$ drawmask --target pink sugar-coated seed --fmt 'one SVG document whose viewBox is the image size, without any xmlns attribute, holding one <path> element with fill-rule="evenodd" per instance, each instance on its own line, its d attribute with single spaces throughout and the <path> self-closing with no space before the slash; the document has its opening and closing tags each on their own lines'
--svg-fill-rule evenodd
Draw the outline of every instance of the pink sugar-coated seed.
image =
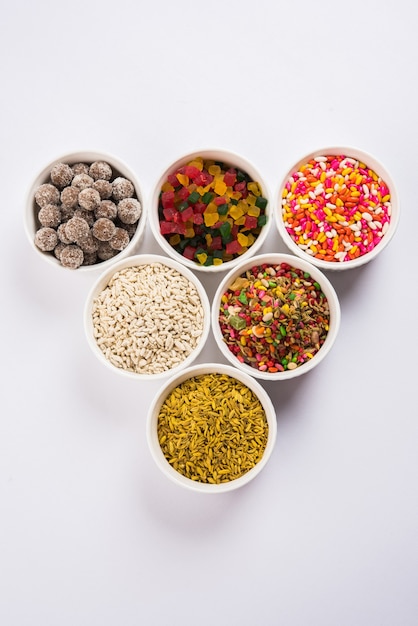
<svg viewBox="0 0 418 626">
<path fill-rule="evenodd" d="M 374 249 L 380 242 L 387 230 L 391 213 L 390 193 L 387 185 L 371 168 L 355 159 L 342 155 L 327 155 L 312 159 L 293 172 L 284 186 L 282 204 L 282 211 L 285 227 L 291 238 L 311 256 L 336 262 L 349 261 Z M 356 226 L 350 231 L 350 226 Z M 326 235 L 325 241 L 322 232 Z"/>
</svg>

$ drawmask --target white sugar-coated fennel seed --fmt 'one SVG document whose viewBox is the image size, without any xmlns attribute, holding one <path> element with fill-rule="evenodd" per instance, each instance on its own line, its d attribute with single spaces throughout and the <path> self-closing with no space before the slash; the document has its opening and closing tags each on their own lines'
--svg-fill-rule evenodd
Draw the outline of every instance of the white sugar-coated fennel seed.
<svg viewBox="0 0 418 626">
<path fill-rule="evenodd" d="M 181 363 L 197 346 L 203 331 L 203 307 L 197 290 L 194 284 L 176 270 L 160 263 L 125 268 L 115 273 L 107 285 L 94 300 L 92 308 L 93 336 L 106 358 L 116 367 L 142 374 L 155 374 L 164 372 Z"/>
</svg>

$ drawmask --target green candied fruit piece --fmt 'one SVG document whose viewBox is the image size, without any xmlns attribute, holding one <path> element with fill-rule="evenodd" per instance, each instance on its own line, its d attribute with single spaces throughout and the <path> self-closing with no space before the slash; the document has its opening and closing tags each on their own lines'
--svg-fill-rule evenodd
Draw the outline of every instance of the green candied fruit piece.
<svg viewBox="0 0 418 626">
<path fill-rule="evenodd" d="M 267 199 L 261 196 L 258 196 L 256 199 L 255 206 L 256 206 L 262 210 L 263 210 L 266 208 L 267 204 Z"/>
</svg>

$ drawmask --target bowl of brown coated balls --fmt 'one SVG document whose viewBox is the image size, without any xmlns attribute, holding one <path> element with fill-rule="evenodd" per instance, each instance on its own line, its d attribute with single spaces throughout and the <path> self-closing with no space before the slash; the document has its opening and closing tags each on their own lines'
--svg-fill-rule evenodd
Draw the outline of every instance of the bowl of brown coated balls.
<svg viewBox="0 0 418 626">
<path fill-rule="evenodd" d="M 25 217 L 25 229 L 32 248 L 46 260 L 57 266 L 80 271 L 104 269 L 114 262 L 135 252 L 145 232 L 145 212 L 141 186 L 136 176 L 125 163 L 109 154 L 89 151 L 81 151 L 63 155 L 47 164 L 32 182 L 27 197 Z"/>
</svg>

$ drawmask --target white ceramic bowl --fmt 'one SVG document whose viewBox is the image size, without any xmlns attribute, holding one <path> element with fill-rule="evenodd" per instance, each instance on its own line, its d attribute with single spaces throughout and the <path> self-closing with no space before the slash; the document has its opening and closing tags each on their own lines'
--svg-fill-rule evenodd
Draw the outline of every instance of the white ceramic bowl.
<svg viewBox="0 0 418 626">
<path fill-rule="evenodd" d="M 341 314 L 338 297 L 331 283 L 319 269 L 301 258 L 292 255 L 277 253 L 268 253 L 270 254 L 259 255 L 243 262 L 228 273 L 223 279 L 219 285 L 213 300 L 211 316 L 213 333 L 217 344 L 222 353 L 231 364 L 246 374 L 265 380 L 286 380 L 303 374 L 313 369 L 324 359 L 331 349 L 339 332 Z M 285 263 L 292 267 L 302 271 L 308 273 L 313 280 L 319 283 L 320 287 L 328 302 L 329 310 L 329 328 L 324 341 L 312 358 L 308 357 L 304 362 L 291 369 L 273 372 L 267 370 L 262 371 L 256 367 L 251 366 L 248 362 L 241 362 L 236 355 L 229 348 L 224 338 L 219 318 L 222 297 L 236 279 L 252 267 L 258 267 L 263 264 L 276 265 Z M 277 330 L 276 337 L 280 334 Z M 267 324 L 263 325 L 268 328 Z"/>
<path fill-rule="evenodd" d="M 51 264 L 64 270 L 69 269 L 62 265 L 53 252 L 43 252 L 35 243 L 35 234 L 40 226 L 38 218 L 39 207 L 35 201 L 35 192 L 42 184 L 51 182 L 50 176 L 52 168 L 58 163 L 65 163 L 71 166 L 78 163 L 90 164 L 99 161 L 104 161 L 110 165 L 113 171 L 112 180 L 118 176 L 126 178 L 133 183 L 136 197 L 141 204 L 142 212 L 135 231 L 126 247 L 111 258 L 91 265 L 82 265 L 77 268 L 77 272 L 98 272 L 103 271 L 117 261 L 137 252 L 145 231 L 146 221 L 146 208 L 142 188 L 137 176 L 124 162 L 112 155 L 106 153 L 94 151 L 79 151 L 61 155 L 48 163 L 35 177 L 30 186 L 27 193 L 24 220 L 25 231 L 30 244 L 35 253 Z"/>
<path fill-rule="evenodd" d="M 400 207 L 396 186 L 387 169 L 372 155 L 353 147 L 332 146 L 316 150 L 302 157 L 287 170 L 280 183 L 275 198 L 274 219 L 280 235 L 288 248 L 292 253 L 324 270 L 345 270 L 360 266 L 374 259 L 389 243 L 395 233 L 398 224 Z M 337 187 L 333 198 L 331 191 L 332 187 L 326 187 L 326 178 L 322 189 L 316 180 L 328 166 L 328 162 L 317 160 L 330 155 L 352 159 L 354 163 L 342 159 L 340 164 L 336 162 L 334 170 L 344 175 L 345 181 L 337 184 L 347 185 L 347 189 Z M 299 183 L 304 186 L 293 190 L 289 186 L 300 177 L 293 175 L 311 160 L 316 160 L 317 164 L 313 166 L 318 172 L 310 186 L 308 181 Z M 389 191 L 390 199 L 383 201 L 386 195 L 378 197 L 380 182 L 376 183 L 369 174 L 370 169 Z M 297 230 L 293 230 L 293 224 L 285 223 L 284 210 L 293 220 L 295 212 L 299 212 L 300 216 L 294 224 Z M 341 242 L 341 249 L 333 249 L 338 234 L 342 234 L 346 243 Z M 345 224 L 353 237 L 351 241 L 342 231 L 335 230 Z M 316 257 L 321 249 L 329 252 L 328 259 Z M 316 231 L 309 224 L 317 222 Z M 295 238 L 304 237 L 303 243 Z M 375 192 L 370 186 L 375 183 Z M 373 197 L 374 207 L 369 202 Z M 356 196 L 359 201 L 351 202 Z M 343 193 L 350 197 L 344 198 Z M 351 166 L 352 172 L 347 172 Z M 344 165 L 350 166 L 345 170 Z M 359 167 L 364 164 L 366 168 Z"/>
<path fill-rule="evenodd" d="M 210 273 L 215 272 L 226 271 L 238 264 L 242 260 L 254 255 L 260 248 L 267 237 L 272 219 L 272 210 L 269 190 L 266 182 L 256 168 L 248 161 L 234 152 L 218 149 L 205 149 L 195 151 L 179 158 L 165 169 L 155 185 L 151 200 L 149 217 L 151 229 L 156 240 L 162 249 L 171 257 L 192 269 Z M 244 172 L 254 181 L 258 182 L 261 187 L 262 195 L 268 202 L 264 210 L 267 220 L 254 242 L 244 253 L 219 265 L 203 265 L 192 259 L 187 258 L 175 249 L 161 232 L 160 228 L 159 205 L 161 189 L 168 176 L 197 157 L 201 157 L 205 160 L 214 160 Z"/>
<path fill-rule="evenodd" d="M 89 346 L 100 362 L 117 374 L 137 380 L 144 380 L 165 378 L 191 365 L 203 348 L 207 339 L 210 328 L 210 304 L 205 290 L 198 278 L 187 268 L 172 259 L 158 255 L 146 254 L 129 257 L 115 263 L 99 276 L 89 292 L 84 309 L 84 328 Z M 99 318 L 92 318 L 96 308 L 95 301 L 107 288 L 115 274 L 127 268 L 155 265 L 161 265 L 160 278 L 150 280 L 141 273 L 141 294 L 129 295 L 126 300 L 112 298 L 111 303 L 117 310 L 108 326 L 101 313 Z M 129 361 L 127 356 L 130 349 L 143 351 L 142 356 L 147 362 L 137 368 Z M 200 333 L 195 340 L 191 337 L 195 329 L 193 325 L 200 304 L 203 311 L 203 318 L 199 325 Z M 166 293 L 161 289 L 153 293 L 153 283 L 164 284 L 163 275 L 167 276 L 172 270 L 176 273 L 163 288 L 170 291 Z M 190 283 L 193 287 L 193 301 L 188 297 L 189 310 L 184 312 L 185 293 L 179 291 L 188 289 Z M 121 334 L 121 340 L 127 344 L 124 348 L 118 347 L 113 342 L 113 327 Z M 159 363 L 165 358 L 169 358 L 161 372 L 150 364 Z M 98 327 L 108 355 L 99 347 L 97 337 L 99 338 Z M 122 328 L 118 325 L 115 315 L 127 316 Z M 187 338 L 179 335 L 188 335 L 192 344 L 191 350 L 186 346 Z M 122 357 L 122 362 L 115 360 L 114 353 Z M 177 362 L 169 355 L 173 353 L 173 349 L 177 356 Z M 177 285 L 180 277 L 188 282 Z M 173 343 L 180 340 L 180 348 Z M 181 348 L 181 344 L 187 347 L 185 351 Z M 131 343 L 129 336 L 135 337 Z"/>
<path fill-rule="evenodd" d="M 251 376 L 228 365 L 213 363 L 191 366 L 169 379 L 160 390 L 154 399 L 149 409 L 146 428 L 148 445 L 152 456 L 157 465 L 166 477 L 182 487 L 202 493 L 211 494 L 216 494 L 237 489 L 248 483 L 256 477 L 266 465 L 273 451 L 276 439 L 277 429 L 276 414 L 272 403 L 267 393 L 260 384 Z M 174 468 L 165 457 L 160 445 L 157 431 L 158 417 L 163 404 L 172 390 L 185 381 L 193 377 L 206 374 L 223 374 L 241 382 L 253 392 L 259 400 L 264 410 L 267 419 L 268 429 L 267 443 L 261 460 L 243 475 L 231 481 L 217 484 L 196 481 L 183 475 Z"/>
</svg>

